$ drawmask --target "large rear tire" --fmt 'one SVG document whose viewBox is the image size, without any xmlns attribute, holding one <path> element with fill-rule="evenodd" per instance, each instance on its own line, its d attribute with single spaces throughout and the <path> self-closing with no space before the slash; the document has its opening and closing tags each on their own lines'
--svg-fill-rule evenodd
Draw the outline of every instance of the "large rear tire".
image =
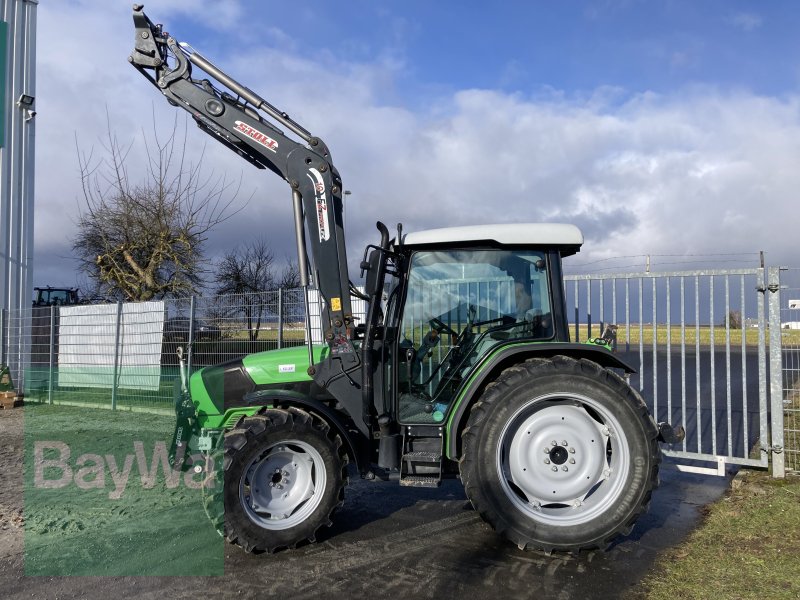
<svg viewBox="0 0 800 600">
<path fill-rule="evenodd" d="M 500 533 L 522 548 L 536 548 L 548 551 L 574 551 L 605 547 L 619 534 L 627 535 L 638 517 L 645 512 L 658 481 L 658 468 L 661 456 L 656 440 L 658 431 L 641 397 L 619 376 L 593 362 L 558 356 L 548 359 L 534 359 L 507 369 L 487 388 L 471 410 L 469 421 L 462 435 L 463 450 L 460 468 L 466 492 L 477 512 Z"/>
<path fill-rule="evenodd" d="M 293 407 L 286 409 L 267 409 L 260 414 L 245 418 L 225 434 L 221 468 L 217 468 L 204 487 L 206 512 L 227 540 L 239 545 L 249 552 L 272 552 L 284 548 L 293 548 L 306 541 L 313 542 L 319 527 L 330 526 L 333 513 L 343 502 L 345 485 L 347 481 L 347 456 L 342 447 L 342 440 L 326 422 L 302 410 Z"/>
</svg>

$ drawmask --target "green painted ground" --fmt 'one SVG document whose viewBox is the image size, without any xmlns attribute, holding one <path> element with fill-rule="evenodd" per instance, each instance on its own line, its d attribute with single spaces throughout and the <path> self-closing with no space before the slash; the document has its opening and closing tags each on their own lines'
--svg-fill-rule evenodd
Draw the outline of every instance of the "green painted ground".
<svg viewBox="0 0 800 600">
<path fill-rule="evenodd" d="M 177 474 L 167 469 L 166 455 L 174 425 L 173 417 L 148 414 L 57 406 L 30 405 L 24 408 L 25 463 L 24 467 L 25 575 L 221 575 L 223 571 L 223 541 L 206 518 L 201 502 L 200 475 Z"/>
</svg>

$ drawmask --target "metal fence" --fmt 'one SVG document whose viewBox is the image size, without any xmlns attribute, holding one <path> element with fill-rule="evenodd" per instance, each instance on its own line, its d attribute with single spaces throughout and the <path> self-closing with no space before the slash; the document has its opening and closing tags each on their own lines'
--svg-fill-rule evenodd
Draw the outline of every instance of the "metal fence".
<svg viewBox="0 0 800 600">
<path fill-rule="evenodd" d="M 573 341 L 581 342 L 613 331 L 616 352 L 637 370 L 630 382 L 641 391 L 656 419 L 685 427 L 686 440 L 664 452 L 685 463 L 682 468 L 722 474 L 728 464 L 766 467 L 772 458 L 773 474 L 800 470 L 800 271 L 775 268 L 565 276 L 565 288 Z M 191 370 L 261 351 L 305 344 L 305 309 L 301 289 L 285 289 L 254 294 L 179 299 L 153 303 L 59 307 L 35 307 L 16 313 L 0 312 L 0 363 L 8 364 L 18 388 L 30 399 L 47 402 L 113 407 L 134 410 L 171 410 L 172 392 L 178 373 L 177 347 L 192 348 L 187 360 Z M 480 282 L 448 282 L 448 286 L 469 286 L 470 296 L 493 293 L 500 304 L 510 292 L 505 281 L 493 282 L 493 290 L 482 290 Z M 309 307 L 313 341 L 320 343 L 321 300 L 312 290 Z M 417 339 L 428 332 L 422 318 L 411 319 L 409 335 Z M 364 303 L 353 304 L 356 321 L 363 320 Z"/>
<path fill-rule="evenodd" d="M 664 453 L 687 463 L 680 469 L 724 474 L 726 464 L 767 466 L 767 454 L 757 449 L 769 447 L 764 269 L 675 272 L 567 276 L 565 285 L 574 341 L 601 336 L 608 325 L 614 333 L 618 355 L 638 370 L 631 378 L 631 383 L 640 390 L 656 420 L 683 426 L 687 434 L 682 444 L 672 446 Z"/>
<path fill-rule="evenodd" d="M 0 363 L 9 365 L 16 387 L 30 400 L 78 405 L 99 405 L 136 410 L 171 409 L 173 383 L 179 376 L 177 350 L 179 346 L 189 349 L 186 358 L 190 371 L 255 352 L 301 345 L 305 343 L 305 309 L 301 289 L 280 289 L 261 293 L 165 300 L 157 302 L 35 307 L 18 312 L 0 311 Z M 312 323 L 319 323 L 320 305 L 316 294 L 310 309 Z"/>
<path fill-rule="evenodd" d="M 783 427 L 783 440 L 774 440 L 774 445 L 781 445 L 785 470 L 789 472 L 800 472 L 800 269 L 783 269 L 780 275 L 782 284 L 776 291 L 776 303 L 780 308 L 781 331 L 780 340 L 781 348 L 780 357 L 782 369 L 779 392 L 783 418 L 776 417 L 775 428 Z"/>
</svg>

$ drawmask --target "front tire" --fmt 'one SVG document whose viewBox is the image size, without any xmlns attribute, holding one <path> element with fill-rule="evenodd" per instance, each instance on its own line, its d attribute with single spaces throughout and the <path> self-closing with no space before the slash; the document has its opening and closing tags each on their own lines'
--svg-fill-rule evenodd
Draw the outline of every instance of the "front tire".
<svg viewBox="0 0 800 600">
<path fill-rule="evenodd" d="M 482 517 L 500 533 L 521 547 L 568 551 L 606 547 L 617 535 L 629 533 L 636 519 L 647 509 L 653 489 L 657 486 L 660 455 L 656 439 L 658 432 L 640 396 L 614 373 L 590 361 L 558 356 L 548 359 L 535 359 L 504 370 L 475 403 L 462 436 L 463 452 L 460 467 L 467 495 Z"/>
<path fill-rule="evenodd" d="M 339 435 L 333 432 L 326 422 L 302 410 L 293 407 L 286 409 L 267 409 L 260 414 L 242 419 L 224 438 L 224 451 L 221 472 L 206 485 L 206 511 L 228 541 L 239 545 L 249 552 L 273 552 L 282 548 L 293 548 L 305 541 L 314 542 L 317 530 L 323 526 L 330 526 L 332 514 L 343 502 L 347 460 Z M 220 474 L 224 484 L 219 486 Z"/>
</svg>

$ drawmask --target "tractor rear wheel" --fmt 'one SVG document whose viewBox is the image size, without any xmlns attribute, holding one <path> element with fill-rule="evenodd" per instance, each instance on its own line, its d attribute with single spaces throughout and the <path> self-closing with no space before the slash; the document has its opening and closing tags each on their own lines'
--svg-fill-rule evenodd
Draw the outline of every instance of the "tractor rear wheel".
<svg viewBox="0 0 800 600">
<path fill-rule="evenodd" d="M 293 548 L 305 541 L 314 542 L 317 530 L 322 526 L 330 526 L 332 514 L 343 502 L 347 473 L 347 457 L 338 434 L 334 433 L 326 422 L 302 410 L 293 407 L 286 409 L 266 409 L 260 414 L 245 418 L 224 435 L 224 453 L 217 477 L 211 476 L 204 487 L 206 494 L 206 511 L 229 542 L 238 544 L 249 552 L 273 552 L 282 548 Z"/>
<path fill-rule="evenodd" d="M 641 397 L 619 376 L 593 362 L 558 356 L 548 359 L 534 359 L 507 369 L 487 388 L 472 409 L 463 435 L 463 450 L 460 469 L 467 494 L 479 514 L 499 532 L 522 548 L 569 551 L 606 547 L 617 535 L 629 533 L 636 519 L 647 509 L 653 489 L 657 486 L 660 452 L 657 443 L 657 430 Z"/>
</svg>

